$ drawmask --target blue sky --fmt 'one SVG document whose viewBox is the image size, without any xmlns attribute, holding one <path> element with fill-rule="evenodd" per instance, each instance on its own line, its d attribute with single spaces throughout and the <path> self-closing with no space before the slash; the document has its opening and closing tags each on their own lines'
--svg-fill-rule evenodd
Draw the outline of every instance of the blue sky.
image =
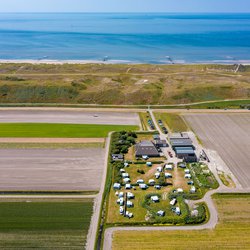
<svg viewBox="0 0 250 250">
<path fill-rule="evenodd" d="M 250 12 L 250 0 L 0 0 L 0 12 Z"/>
</svg>

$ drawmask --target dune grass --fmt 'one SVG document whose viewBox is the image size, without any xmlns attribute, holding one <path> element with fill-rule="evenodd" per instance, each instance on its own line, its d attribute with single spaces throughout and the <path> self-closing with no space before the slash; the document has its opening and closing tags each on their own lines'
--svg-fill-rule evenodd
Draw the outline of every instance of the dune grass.
<svg viewBox="0 0 250 250">
<path fill-rule="evenodd" d="M 249 233 L 250 227 L 250 215 L 249 211 L 250 207 L 250 194 L 218 194 L 213 197 L 219 212 L 219 222 L 214 230 L 190 231 L 119 231 L 114 233 L 113 250 L 134 249 L 134 250 L 145 249 L 143 250 L 160 249 L 164 250 L 171 249 L 185 250 L 188 249 L 249 249 L 250 243 Z"/>
<path fill-rule="evenodd" d="M 38 202 L 34 201 L 30 202 L 0 202 L 0 249 L 27 249 L 31 248 L 50 249 L 84 249 L 92 212 L 93 202 L 89 201 L 73 202 Z"/>
<path fill-rule="evenodd" d="M 7 137 L 44 138 L 96 138 L 107 137 L 108 133 L 112 131 L 117 131 L 126 130 L 128 131 L 133 130 L 137 130 L 138 128 L 137 126 L 123 125 L 107 125 L 85 124 L 58 124 L 36 123 L 0 123 L 0 137 Z"/>
</svg>

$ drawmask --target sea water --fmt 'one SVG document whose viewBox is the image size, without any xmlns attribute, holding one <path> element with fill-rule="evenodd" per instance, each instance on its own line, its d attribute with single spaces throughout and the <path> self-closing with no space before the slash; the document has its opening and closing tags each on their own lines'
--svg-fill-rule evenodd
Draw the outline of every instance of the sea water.
<svg viewBox="0 0 250 250">
<path fill-rule="evenodd" d="M 15 60 L 20 59 L 45 60 L 87 60 L 140 63 L 204 63 L 208 62 L 229 63 L 250 62 L 250 14 L 173 14 L 163 13 L 131 14 L 125 13 L 121 14 L 109 13 L 39 13 L 0 13 L 0 59 Z"/>
</svg>

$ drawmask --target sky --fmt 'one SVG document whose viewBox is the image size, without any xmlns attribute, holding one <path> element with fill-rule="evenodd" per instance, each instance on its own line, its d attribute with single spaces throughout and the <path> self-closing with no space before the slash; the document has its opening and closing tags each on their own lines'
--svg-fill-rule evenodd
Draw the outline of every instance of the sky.
<svg viewBox="0 0 250 250">
<path fill-rule="evenodd" d="M 246 12 L 250 13 L 250 0 L 0 0 L 0 12 Z"/>
</svg>

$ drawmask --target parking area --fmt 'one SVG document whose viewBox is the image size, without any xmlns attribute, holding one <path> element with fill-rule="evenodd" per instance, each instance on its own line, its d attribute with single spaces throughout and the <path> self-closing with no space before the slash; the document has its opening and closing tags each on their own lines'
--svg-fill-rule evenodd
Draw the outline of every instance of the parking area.
<svg viewBox="0 0 250 250">
<path fill-rule="evenodd" d="M 244 113 L 232 113 L 226 114 L 218 113 L 196 114 L 188 114 L 182 115 L 185 119 L 193 129 L 206 148 L 216 151 L 239 181 L 243 187 L 250 187 L 250 118 L 250 114 Z"/>
<path fill-rule="evenodd" d="M 104 167 L 104 156 L 105 152 L 103 148 L 85 148 L 81 149 L 10 149 L 0 149 L 0 190 L 3 191 L 55 191 L 71 191 L 78 190 L 95 191 L 99 190 Z"/>
</svg>

